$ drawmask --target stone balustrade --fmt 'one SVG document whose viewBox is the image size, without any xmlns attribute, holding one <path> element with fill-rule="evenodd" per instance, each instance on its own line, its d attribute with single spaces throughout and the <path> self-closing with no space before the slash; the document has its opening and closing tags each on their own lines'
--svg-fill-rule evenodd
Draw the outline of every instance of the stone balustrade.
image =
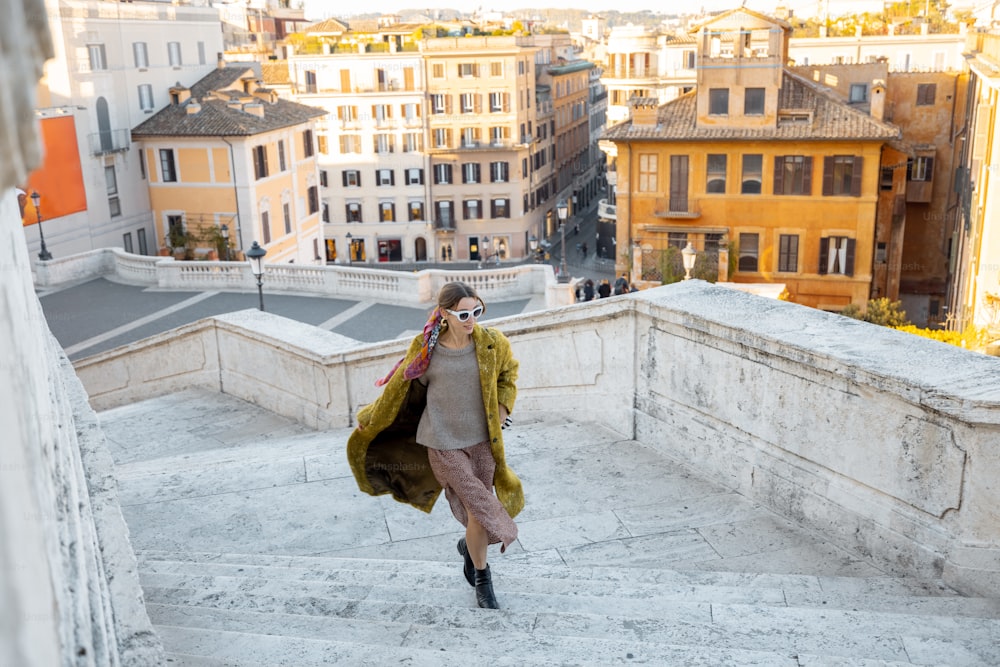
<svg viewBox="0 0 1000 667">
<path fill-rule="evenodd" d="M 406 305 L 430 303 L 442 285 L 455 279 L 474 285 L 486 300 L 508 300 L 521 298 L 544 297 L 547 305 L 553 307 L 573 302 L 573 286 L 556 282 L 551 265 L 529 264 L 478 270 L 451 270 L 433 269 L 411 272 L 337 265 L 329 266 L 286 264 L 265 264 L 264 289 L 269 292 L 290 292 L 359 299 L 374 299 L 382 302 Z M 152 257 L 129 254 L 118 248 L 105 248 L 35 264 L 35 284 L 42 289 L 104 276 L 128 283 L 182 291 L 254 291 L 257 283 L 246 262 L 200 261 L 178 261 L 168 257 Z"/>
<path fill-rule="evenodd" d="M 598 203 L 598 218 L 602 220 L 617 220 L 616 211 L 616 205 L 608 203 L 607 199 L 601 199 Z"/>
<path fill-rule="evenodd" d="M 1000 403 L 1000 360 L 862 322 L 693 280 L 629 295 L 497 320 L 496 325 L 508 334 L 521 364 L 514 417 L 558 415 L 598 423 L 649 446 L 893 571 L 938 578 L 968 594 L 1000 596 Z M 379 390 L 373 383 L 404 353 L 408 340 L 366 344 L 270 314 L 249 310 L 208 319 L 82 360 L 75 367 L 98 410 L 194 386 L 224 391 L 317 428 L 350 426 L 359 407 L 375 399 Z"/>
</svg>

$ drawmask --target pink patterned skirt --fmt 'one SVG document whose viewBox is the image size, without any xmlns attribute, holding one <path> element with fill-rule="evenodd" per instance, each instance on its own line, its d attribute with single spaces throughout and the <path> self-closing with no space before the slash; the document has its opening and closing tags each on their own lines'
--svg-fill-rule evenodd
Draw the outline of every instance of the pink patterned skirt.
<svg viewBox="0 0 1000 667">
<path fill-rule="evenodd" d="M 495 464 L 488 440 L 476 445 L 456 450 L 440 450 L 428 448 L 429 463 L 436 478 L 442 486 L 454 516 L 464 526 L 468 526 L 468 510 L 486 530 L 490 544 L 501 543 L 501 554 L 517 537 L 517 526 L 493 492 L 493 479 Z"/>
</svg>

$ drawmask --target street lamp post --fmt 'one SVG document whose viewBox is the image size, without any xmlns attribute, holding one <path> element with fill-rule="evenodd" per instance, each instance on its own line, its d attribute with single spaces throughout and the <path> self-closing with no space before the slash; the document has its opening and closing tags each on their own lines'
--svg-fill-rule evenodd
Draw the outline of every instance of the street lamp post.
<svg viewBox="0 0 1000 667">
<path fill-rule="evenodd" d="M 262 287 L 262 280 L 264 267 L 263 262 L 263 257 L 267 254 L 267 250 L 261 247 L 255 240 L 250 249 L 246 252 L 246 256 L 250 265 L 251 270 L 257 281 L 259 297 L 259 310 L 264 311 L 264 305 Z"/>
<path fill-rule="evenodd" d="M 353 247 L 352 234 L 348 231 L 346 235 L 347 244 L 347 248 L 349 264 L 353 264 Z"/>
<path fill-rule="evenodd" d="M 556 207 L 558 217 L 560 221 L 561 241 L 561 255 L 559 276 L 557 281 L 564 283 L 569 281 L 568 271 L 566 263 L 566 254 L 565 231 L 566 223 L 568 212 L 568 207 L 565 200 L 560 200 Z"/>
<path fill-rule="evenodd" d="M 539 261 L 538 256 L 538 239 L 532 234 L 528 240 L 529 246 L 534 262 L 536 263 Z"/>
<path fill-rule="evenodd" d="M 42 224 L 42 216 L 40 210 L 40 201 L 41 195 L 36 191 L 31 194 L 31 198 L 36 211 L 38 228 L 40 240 L 40 251 L 38 255 L 38 258 L 43 261 L 47 261 L 53 258 L 51 254 L 47 249 L 43 233 Z"/>
<path fill-rule="evenodd" d="M 683 264 L 685 271 L 685 276 L 684 280 L 689 280 L 691 271 L 694 267 L 697 255 L 697 252 L 689 240 L 687 244 L 681 251 Z"/>
<path fill-rule="evenodd" d="M 229 229 L 227 224 L 221 224 L 220 232 L 224 242 L 224 246 L 223 261 L 229 261 Z"/>
</svg>

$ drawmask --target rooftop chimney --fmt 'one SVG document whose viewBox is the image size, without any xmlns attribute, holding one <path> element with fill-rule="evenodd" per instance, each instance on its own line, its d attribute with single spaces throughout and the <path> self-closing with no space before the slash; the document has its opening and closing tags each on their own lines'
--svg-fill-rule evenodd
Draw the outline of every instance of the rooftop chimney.
<svg viewBox="0 0 1000 667">
<path fill-rule="evenodd" d="M 657 98 L 648 97 L 637 97 L 630 100 L 631 116 L 631 121 L 633 126 L 647 126 L 652 127 L 657 125 L 657 114 L 659 106 Z"/>
<path fill-rule="evenodd" d="M 884 80 L 875 79 L 872 84 L 870 98 L 870 115 L 877 120 L 883 121 L 885 114 L 886 92 L 886 85 Z"/>
<path fill-rule="evenodd" d="M 217 52 L 217 69 L 224 69 L 227 65 L 226 61 L 225 61 L 223 52 Z"/>
</svg>

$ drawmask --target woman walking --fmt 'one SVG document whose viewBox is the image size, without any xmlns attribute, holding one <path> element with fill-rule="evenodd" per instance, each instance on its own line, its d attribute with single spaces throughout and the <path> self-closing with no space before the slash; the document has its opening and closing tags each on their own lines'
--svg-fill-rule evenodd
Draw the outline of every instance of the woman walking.
<svg viewBox="0 0 1000 667">
<path fill-rule="evenodd" d="M 523 507 L 524 499 L 520 481 L 506 465 L 501 431 L 512 423 L 509 415 L 516 397 L 517 363 L 506 337 L 496 329 L 481 327 L 478 323 L 486 305 L 471 286 L 454 281 L 441 288 L 436 306 L 422 332 L 412 342 L 406 355 L 387 376 L 375 384 L 386 386 L 380 397 L 357 413 L 358 425 L 348 440 L 348 458 L 359 489 L 374 496 L 389 493 L 396 499 L 429 513 L 443 488 L 454 517 L 466 527 L 466 534 L 458 543 L 465 577 L 476 590 L 477 605 L 484 608 L 498 609 L 487 558 L 487 545 L 501 543 L 501 554 L 517 538 L 517 527 L 513 520 Z"/>
</svg>

